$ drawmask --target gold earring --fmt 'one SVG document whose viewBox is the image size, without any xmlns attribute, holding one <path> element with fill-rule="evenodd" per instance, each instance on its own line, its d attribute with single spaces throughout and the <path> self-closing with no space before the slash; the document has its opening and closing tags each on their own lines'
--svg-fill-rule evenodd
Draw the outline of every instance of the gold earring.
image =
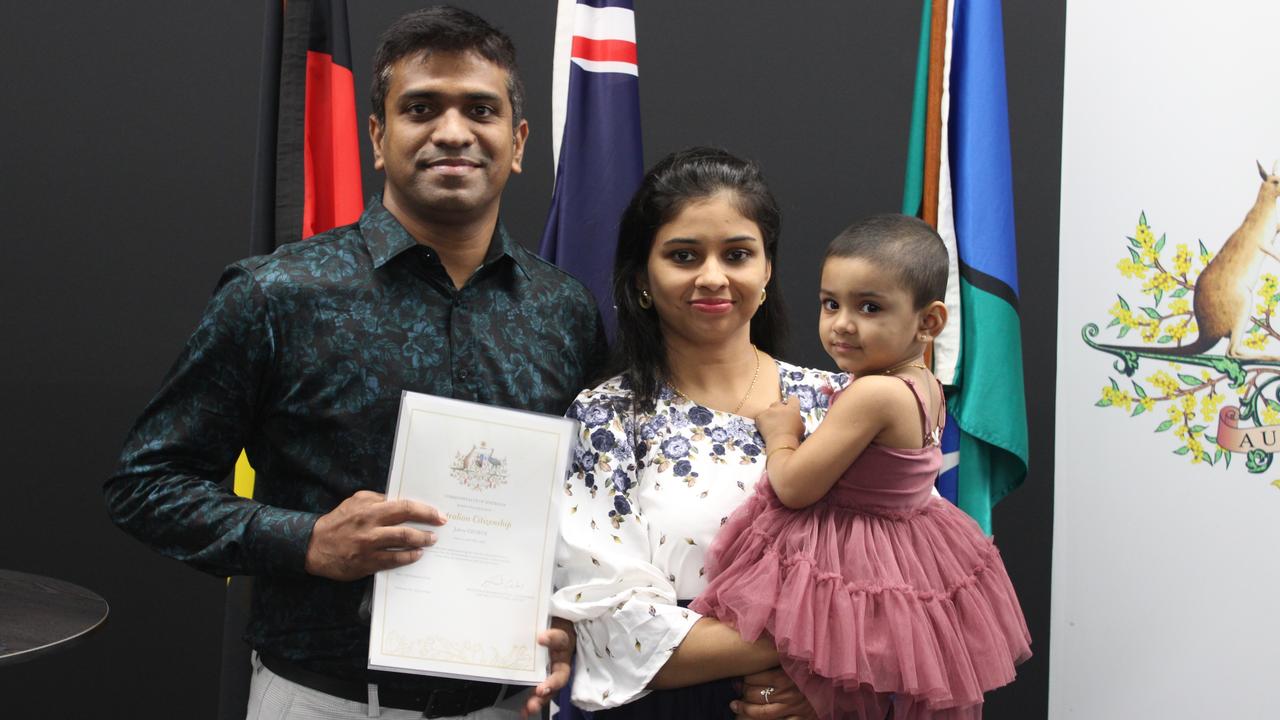
<svg viewBox="0 0 1280 720">
<path fill-rule="evenodd" d="M 762 304 L 766 301 L 767 295 L 766 289 L 762 287 L 760 300 L 760 304 Z"/>
<path fill-rule="evenodd" d="M 638 302 L 639 306 L 643 309 L 649 309 L 654 305 L 651 297 L 646 288 L 640 291 Z"/>
</svg>

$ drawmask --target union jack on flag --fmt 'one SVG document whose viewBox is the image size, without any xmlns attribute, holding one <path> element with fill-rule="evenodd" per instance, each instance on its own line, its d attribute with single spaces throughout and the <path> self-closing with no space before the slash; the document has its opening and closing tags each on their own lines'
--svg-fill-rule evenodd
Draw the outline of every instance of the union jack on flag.
<svg viewBox="0 0 1280 720">
<path fill-rule="evenodd" d="M 610 283 L 619 218 L 643 176 L 637 53 L 633 1 L 627 0 L 559 0 L 553 75 L 552 125 L 553 153 L 557 160 L 555 189 L 540 248 L 541 255 L 574 275 L 593 292 L 612 335 L 613 317 Z"/>
</svg>

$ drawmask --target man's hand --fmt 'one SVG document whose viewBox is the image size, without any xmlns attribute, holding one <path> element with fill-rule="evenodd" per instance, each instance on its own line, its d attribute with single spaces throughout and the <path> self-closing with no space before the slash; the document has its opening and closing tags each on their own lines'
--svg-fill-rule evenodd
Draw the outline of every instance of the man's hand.
<svg viewBox="0 0 1280 720">
<path fill-rule="evenodd" d="M 435 508 L 419 502 L 408 500 L 387 501 L 382 493 L 359 491 L 344 501 L 334 510 L 318 519 L 314 527 L 305 559 L 305 571 L 313 575 L 344 581 L 360 579 L 380 570 L 403 566 L 419 560 L 425 547 L 434 544 L 436 537 L 434 533 L 407 526 L 401 523 L 414 522 L 438 526 L 445 524 L 446 520 Z"/>
<path fill-rule="evenodd" d="M 816 718 L 816 714 L 790 678 L 779 667 L 743 677 L 743 700 L 731 702 L 730 706 L 736 717 L 754 720 L 805 719 Z"/>
<path fill-rule="evenodd" d="M 552 627 L 538 636 L 537 642 L 549 649 L 550 659 L 550 666 L 547 678 L 532 690 L 521 712 L 521 717 L 539 716 L 543 708 L 549 706 L 556 693 L 569 682 L 571 664 L 577 639 L 571 622 L 560 618 L 552 618 Z"/>
</svg>

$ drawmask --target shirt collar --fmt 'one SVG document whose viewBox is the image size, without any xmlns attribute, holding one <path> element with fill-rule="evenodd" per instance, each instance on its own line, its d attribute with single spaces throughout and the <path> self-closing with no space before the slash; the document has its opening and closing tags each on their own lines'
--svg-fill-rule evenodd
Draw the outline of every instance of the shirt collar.
<svg viewBox="0 0 1280 720">
<path fill-rule="evenodd" d="M 385 207 L 382 202 L 381 193 L 372 196 L 358 223 L 375 268 L 379 268 L 406 250 L 419 244 Z M 500 219 L 496 226 L 483 262 L 486 267 L 507 256 L 525 276 L 530 276 L 525 265 L 527 259 L 523 258 L 519 247 L 506 231 Z"/>
</svg>

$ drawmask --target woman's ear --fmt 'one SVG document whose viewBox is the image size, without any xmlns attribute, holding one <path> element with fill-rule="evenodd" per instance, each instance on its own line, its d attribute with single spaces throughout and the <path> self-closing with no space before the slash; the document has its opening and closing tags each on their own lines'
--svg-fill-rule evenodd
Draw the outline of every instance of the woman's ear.
<svg viewBox="0 0 1280 720">
<path fill-rule="evenodd" d="M 933 301 L 921 312 L 918 333 L 921 341 L 927 342 L 932 340 L 940 334 L 945 326 L 948 318 L 948 311 L 946 305 L 940 301 Z"/>
</svg>

